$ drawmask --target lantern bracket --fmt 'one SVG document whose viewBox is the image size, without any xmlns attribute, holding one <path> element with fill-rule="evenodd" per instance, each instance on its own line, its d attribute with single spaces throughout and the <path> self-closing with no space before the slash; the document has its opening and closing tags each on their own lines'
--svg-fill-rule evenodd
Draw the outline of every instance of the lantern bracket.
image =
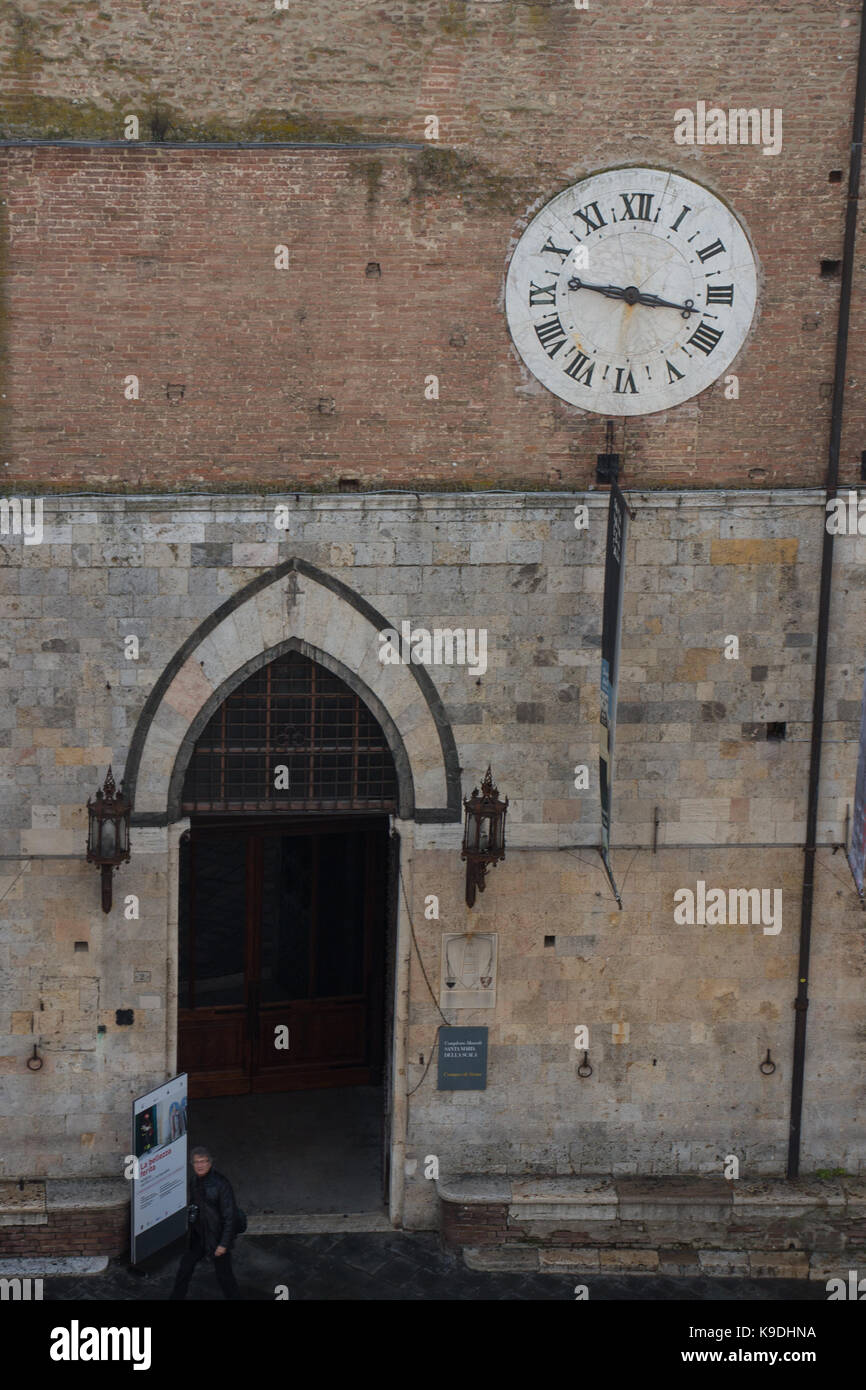
<svg viewBox="0 0 866 1390">
<path fill-rule="evenodd" d="M 97 790 L 95 798 L 87 802 L 88 822 L 87 861 L 99 867 L 101 876 L 101 905 L 104 913 L 110 912 L 112 904 L 112 877 L 115 867 L 130 860 L 129 837 L 131 805 L 124 795 L 123 784 L 117 789 L 110 765 L 103 786 Z"/>
<path fill-rule="evenodd" d="M 466 905 L 471 908 L 474 904 L 477 892 L 484 892 L 487 868 L 505 858 L 505 819 L 509 802 L 500 799 L 492 777 L 491 766 L 488 767 L 479 790 L 476 786 L 469 798 L 464 798 L 465 824 L 461 859 L 466 861 Z"/>
</svg>

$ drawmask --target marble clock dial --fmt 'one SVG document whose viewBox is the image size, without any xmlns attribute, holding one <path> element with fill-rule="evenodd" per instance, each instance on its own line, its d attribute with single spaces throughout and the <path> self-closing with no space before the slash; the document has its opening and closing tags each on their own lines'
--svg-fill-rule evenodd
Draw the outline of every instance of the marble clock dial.
<svg viewBox="0 0 866 1390">
<path fill-rule="evenodd" d="M 592 176 L 556 195 L 530 222 L 513 253 L 506 280 L 506 314 L 513 343 L 527 367 L 550 391 L 579 408 L 612 416 L 640 415 L 666 410 L 700 393 L 729 367 L 748 334 L 756 306 L 757 270 L 749 239 L 729 207 L 702 186 L 673 172 L 639 167 L 609 170 Z"/>
</svg>

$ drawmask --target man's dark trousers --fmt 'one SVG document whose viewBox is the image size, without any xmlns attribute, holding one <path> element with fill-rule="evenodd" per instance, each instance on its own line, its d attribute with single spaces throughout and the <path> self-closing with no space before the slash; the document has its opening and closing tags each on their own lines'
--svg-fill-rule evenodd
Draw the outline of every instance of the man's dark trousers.
<svg viewBox="0 0 866 1390">
<path fill-rule="evenodd" d="M 171 1296 L 172 1301 L 185 1299 L 195 1266 L 205 1255 L 205 1251 L 197 1231 L 194 1230 L 191 1235 L 189 1248 L 182 1257 Z M 233 1273 L 231 1261 L 231 1252 L 227 1251 L 223 1256 L 213 1257 L 214 1270 L 219 1284 L 225 1298 L 235 1300 L 240 1298 L 239 1290 Z"/>
</svg>

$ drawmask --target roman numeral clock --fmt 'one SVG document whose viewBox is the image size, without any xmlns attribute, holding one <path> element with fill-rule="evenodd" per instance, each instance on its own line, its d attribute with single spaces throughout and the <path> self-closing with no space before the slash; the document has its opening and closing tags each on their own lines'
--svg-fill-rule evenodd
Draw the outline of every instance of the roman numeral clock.
<svg viewBox="0 0 866 1390">
<path fill-rule="evenodd" d="M 750 330 L 757 298 L 757 263 L 744 229 L 727 205 L 699 184 L 669 171 L 635 167 L 602 171 L 559 193 L 530 221 L 512 256 L 506 279 L 506 315 L 513 342 L 526 367 L 555 395 L 584 410 L 615 416 L 643 415 L 674 407 L 706 389 L 731 364 Z"/>
</svg>

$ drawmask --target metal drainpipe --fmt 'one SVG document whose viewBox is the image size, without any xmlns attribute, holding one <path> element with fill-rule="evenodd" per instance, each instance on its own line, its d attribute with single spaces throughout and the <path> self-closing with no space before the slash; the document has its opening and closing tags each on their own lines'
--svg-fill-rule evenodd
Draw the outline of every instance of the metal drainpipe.
<svg viewBox="0 0 866 1390">
<path fill-rule="evenodd" d="M 801 919 L 793 1057 L 787 1177 L 791 1180 L 799 1175 L 808 998 L 808 986 L 819 792 L 834 537 L 826 528 L 826 505 L 824 511 L 817 647 L 810 747 L 807 823 L 801 905 Z M 835 498 L 837 491 L 850 312 L 866 99 L 866 0 L 861 15 L 857 79 L 853 118 L 841 286 L 837 333 L 826 499 Z"/>
</svg>

